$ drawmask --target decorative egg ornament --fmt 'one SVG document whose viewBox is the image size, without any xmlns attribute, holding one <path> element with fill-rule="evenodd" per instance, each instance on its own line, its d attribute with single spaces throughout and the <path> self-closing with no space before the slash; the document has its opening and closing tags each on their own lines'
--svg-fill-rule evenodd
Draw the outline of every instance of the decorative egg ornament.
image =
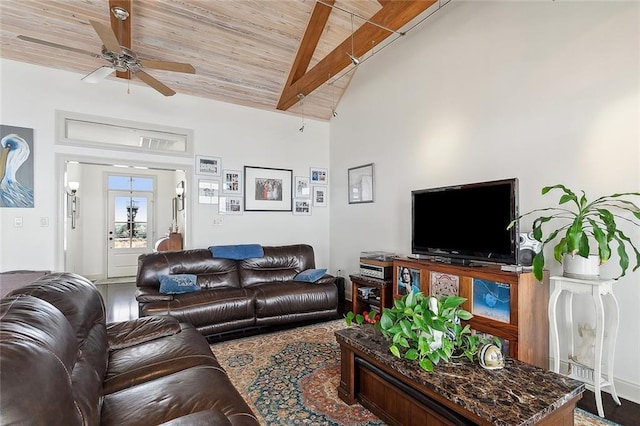
<svg viewBox="0 0 640 426">
<path fill-rule="evenodd" d="M 481 349 L 479 353 L 479 363 L 483 368 L 491 370 L 496 369 L 500 369 L 504 367 L 504 358 L 502 353 L 500 349 L 496 345 L 490 344 L 485 344 Z"/>
</svg>

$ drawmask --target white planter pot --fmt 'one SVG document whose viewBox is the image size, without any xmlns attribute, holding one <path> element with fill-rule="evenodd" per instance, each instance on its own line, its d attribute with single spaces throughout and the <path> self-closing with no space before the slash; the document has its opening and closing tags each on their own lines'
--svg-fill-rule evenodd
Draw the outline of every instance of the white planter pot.
<svg viewBox="0 0 640 426">
<path fill-rule="evenodd" d="M 563 276 L 570 278 L 583 279 L 595 279 L 599 278 L 600 260 L 598 255 L 591 255 L 587 258 L 577 255 L 573 256 L 569 254 L 565 254 L 563 258 Z"/>
</svg>

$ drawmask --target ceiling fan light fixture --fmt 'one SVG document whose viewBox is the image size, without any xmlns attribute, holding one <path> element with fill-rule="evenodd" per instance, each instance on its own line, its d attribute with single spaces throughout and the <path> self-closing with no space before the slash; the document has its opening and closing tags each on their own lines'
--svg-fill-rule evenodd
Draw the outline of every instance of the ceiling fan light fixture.
<svg viewBox="0 0 640 426">
<path fill-rule="evenodd" d="M 124 8 L 119 6 L 115 6 L 111 8 L 111 11 L 116 18 L 121 21 L 127 20 L 129 16 L 129 12 Z"/>
</svg>

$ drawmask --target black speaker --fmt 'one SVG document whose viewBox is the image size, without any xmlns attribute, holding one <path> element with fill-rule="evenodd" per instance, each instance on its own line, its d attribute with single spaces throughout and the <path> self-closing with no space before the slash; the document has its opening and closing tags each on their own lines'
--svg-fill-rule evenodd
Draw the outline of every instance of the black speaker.
<svg viewBox="0 0 640 426">
<path fill-rule="evenodd" d="M 533 258 L 540 250 L 541 243 L 534 239 L 532 233 L 519 233 L 519 241 L 518 264 L 527 267 L 532 266 Z"/>
</svg>

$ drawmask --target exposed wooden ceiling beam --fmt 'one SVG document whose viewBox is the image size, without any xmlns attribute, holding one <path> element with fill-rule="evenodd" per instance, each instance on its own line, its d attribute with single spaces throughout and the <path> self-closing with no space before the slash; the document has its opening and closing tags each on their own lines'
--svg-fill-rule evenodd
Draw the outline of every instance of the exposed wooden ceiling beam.
<svg viewBox="0 0 640 426">
<path fill-rule="evenodd" d="M 289 87 L 305 74 L 312 59 L 318 43 L 321 37 L 332 10 L 330 6 L 334 4 L 336 0 L 329 0 L 324 3 L 316 2 L 303 36 L 300 43 L 299 47 L 286 83 L 285 87 Z"/>
<path fill-rule="evenodd" d="M 114 33 L 120 42 L 120 45 L 130 49 L 132 44 L 132 36 L 131 32 L 133 15 L 132 10 L 132 0 L 109 0 L 109 10 L 108 12 L 110 17 L 111 27 Z M 112 13 L 112 9 L 117 6 L 129 11 L 129 16 L 126 20 L 121 21 Z M 116 74 L 117 77 L 126 79 L 130 79 L 129 71 L 121 72 L 117 71 Z"/>
<path fill-rule="evenodd" d="M 325 83 L 330 77 L 336 75 L 353 63 L 347 54 L 352 54 L 356 57 L 360 57 L 374 46 L 378 45 L 394 33 L 369 23 L 364 23 L 351 35 L 310 70 L 295 80 L 291 74 L 288 83 L 284 88 L 277 106 L 278 110 L 287 110 L 299 101 L 298 94 L 300 93 L 306 96 Z M 401 0 L 388 2 L 368 20 L 393 30 L 398 30 L 436 2 L 436 0 Z"/>
</svg>

